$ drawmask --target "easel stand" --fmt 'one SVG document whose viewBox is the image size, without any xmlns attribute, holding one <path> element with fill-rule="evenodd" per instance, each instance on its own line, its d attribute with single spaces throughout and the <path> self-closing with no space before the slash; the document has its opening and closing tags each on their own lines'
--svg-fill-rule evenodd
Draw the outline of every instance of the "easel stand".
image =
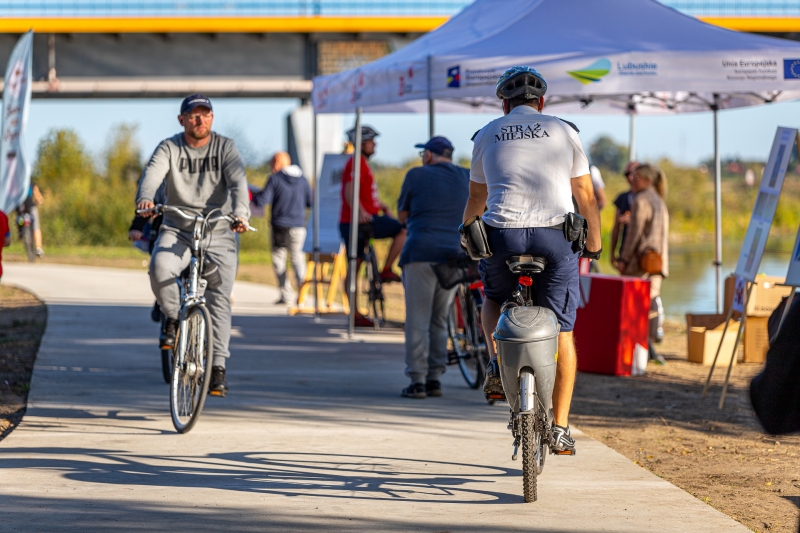
<svg viewBox="0 0 800 533">
<path fill-rule="evenodd" d="M 720 410 L 723 408 L 733 364 L 736 360 L 739 342 L 746 325 L 746 312 L 754 283 L 749 283 L 744 303 L 742 315 L 728 368 L 721 395 L 718 407 Z M 728 311 L 721 339 L 710 369 L 702 394 L 702 398 L 706 397 L 717 360 L 721 351 L 734 310 L 732 304 Z"/>
<path fill-rule="evenodd" d="M 347 260 L 343 245 L 338 254 L 320 254 L 320 262 L 316 264 L 309 260 L 305 280 L 299 288 L 297 305 L 289 309 L 289 315 L 293 316 L 299 314 L 314 314 L 318 312 L 322 314 L 339 314 L 348 313 L 349 307 L 346 292 L 342 291 L 342 299 L 343 305 L 341 309 L 334 308 L 336 297 L 344 283 L 347 265 Z M 308 295 L 314 285 L 316 286 L 315 307 L 305 307 Z M 323 284 L 328 284 L 327 296 L 324 293 Z"/>
</svg>

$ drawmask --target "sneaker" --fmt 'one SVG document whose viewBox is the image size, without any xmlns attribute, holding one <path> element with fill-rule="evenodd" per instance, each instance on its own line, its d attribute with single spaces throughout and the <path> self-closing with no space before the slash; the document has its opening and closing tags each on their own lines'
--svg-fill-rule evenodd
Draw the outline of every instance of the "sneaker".
<svg viewBox="0 0 800 533">
<path fill-rule="evenodd" d="M 43 249 L 41 247 L 37 247 L 35 253 L 36 256 L 40 258 L 43 258 L 45 254 L 44 253 Z"/>
<path fill-rule="evenodd" d="M 381 281 L 385 283 L 394 282 L 402 282 L 402 278 L 391 270 L 387 269 L 380 273 L 380 277 Z"/>
<path fill-rule="evenodd" d="M 374 328 L 374 321 L 371 319 L 359 313 L 356 313 L 354 323 L 355 327 L 366 328 Z"/>
<path fill-rule="evenodd" d="M 425 399 L 427 396 L 426 389 L 426 385 L 419 383 L 411 383 L 408 387 L 404 388 L 401 392 L 402 397 L 417 399 Z"/>
<path fill-rule="evenodd" d="M 166 318 L 162 324 L 160 339 L 160 349 L 165 350 L 172 349 L 175 345 L 178 323 L 178 321 L 174 319 Z"/>
<path fill-rule="evenodd" d="M 151 311 L 151 320 L 156 323 L 160 322 L 162 317 L 160 307 L 157 301 L 156 301 Z"/>
<path fill-rule="evenodd" d="M 427 396 L 436 397 L 442 397 L 442 389 L 440 381 L 436 380 L 428 380 L 425 385 L 425 391 Z"/>
<path fill-rule="evenodd" d="M 550 448 L 552 453 L 562 455 L 575 455 L 575 441 L 571 436 L 569 427 L 562 427 L 554 424 L 551 432 L 550 441 Z"/>
<path fill-rule="evenodd" d="M 211 381 L 209 389 L 209 396 L 225 397 L 228 391 L 228 386 L 226 380 L 226 371 L 224 367 L 218 366 L 212 367 Z"/>
<path fill-rule="evenodd" d="M 486 370 L 486 375 L 483 390 L 487 400 L 498 400 L 505 401 L 506 399 L 504 390 L 502 384 L 497 358 L 492 358 L 488 364 Z"/>
</svg>

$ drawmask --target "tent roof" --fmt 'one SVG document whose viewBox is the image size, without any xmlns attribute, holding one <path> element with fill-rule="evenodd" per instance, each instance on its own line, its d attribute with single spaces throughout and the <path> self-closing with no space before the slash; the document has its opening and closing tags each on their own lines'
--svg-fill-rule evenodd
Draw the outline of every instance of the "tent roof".
<svg viewBox="0 0 800 533">
<path fill-rule="evenodd" d="M 400 50 L 363 67 L 314 79 L 313 102 L 318 113 L 351 111 L 360 106 L 366 111 L 426 111 L 429 96 L 437 100 L 436 111 L 496 111 L 498 102 L 494 94 L 494 82 L 504 69 L 517 63 L 536 66 L 548 80 L 548 104 L 600 112 L 627 112 L 630 104 L 639 112 L 683 112 L 708 110 L 717 93 L 719 108 L 737 107 L 800 97 L 800 43 L 726 30 L 702 22 L 652 0 L 477 0 L 441 27 L 429 33 Z"/>
</svg>

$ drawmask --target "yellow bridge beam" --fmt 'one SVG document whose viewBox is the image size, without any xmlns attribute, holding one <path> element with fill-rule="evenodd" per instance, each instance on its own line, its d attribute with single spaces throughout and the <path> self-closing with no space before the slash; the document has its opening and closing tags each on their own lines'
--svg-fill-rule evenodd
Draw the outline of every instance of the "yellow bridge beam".
<svg viewBox="0 0 800 533">
<path fill-rule="evenodd" d="M 332 33 L 423 33 L 433 30 L 448 20 L 446 16 L 283 16 L 279 17 L 122 17 L 0 18 L 0 33 L 22 33 L 30 29 L 42 33 Z M 753 32 L 800 32 L 800 17 L 702 17 L 698 19 L 711 24 L 738 31 Z"/>
</svg>

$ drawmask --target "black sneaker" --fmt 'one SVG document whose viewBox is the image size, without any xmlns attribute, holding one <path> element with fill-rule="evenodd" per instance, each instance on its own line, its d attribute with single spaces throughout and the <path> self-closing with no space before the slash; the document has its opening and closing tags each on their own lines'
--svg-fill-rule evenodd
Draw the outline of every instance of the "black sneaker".
<svg viewBox="0 0 800 533">
<path fill-rule="evenodd" d="M 575 455 L 575 441 L 571 436 L 569 427 L 562 427 L 554 424 L 551 432 L 550 447 L 552 453 L 560 455 Z"/>
<path fill-rule="evenodd" d="M 404 388 L 401 392 L 402 397 L 417 399 L 425 399 L 427 396 L 426 389 L 426 385 L 419 383 L 411 383 L 408 387 Z"/>
<path fill-rule="evenodd" d="M 428 380 L 425 385 L 425 391 L 427 396 L 436 397 L 442 397 L 442 392 L 441 383 L 437 380 Z"/>
<path fill-rule="evenodd" d="M 157 301 L 156 301 L 151 311 L 151 319 L 152 321 L 157 323 L 161 321 L 162 316 L 160 307 Z"/>
<path fill-rule="evenodd" d="M 218 366 L 212 367 L 211 381 L 209 389 L 209 396 L 225 397 L 228 391 L 228 386 L 226 380 L 226 371 L 224 367 Z"/>
<path fill-rule="evenodd" d="M 177 320 L 166 318 L 163 322 L 160 337 L 160 349 L 165 350 L 172 349 L 175 344 L 178 324 Z"/>
<path fill-rule="evenodd" d="M 504 390 L 502 384 L 497 358 L 492 358 L 488 364 L 486 370 L 486 375 L 483 390 L 487 400 L 496 400 L 505 401 L 506 399 Z"/>
</svg>

